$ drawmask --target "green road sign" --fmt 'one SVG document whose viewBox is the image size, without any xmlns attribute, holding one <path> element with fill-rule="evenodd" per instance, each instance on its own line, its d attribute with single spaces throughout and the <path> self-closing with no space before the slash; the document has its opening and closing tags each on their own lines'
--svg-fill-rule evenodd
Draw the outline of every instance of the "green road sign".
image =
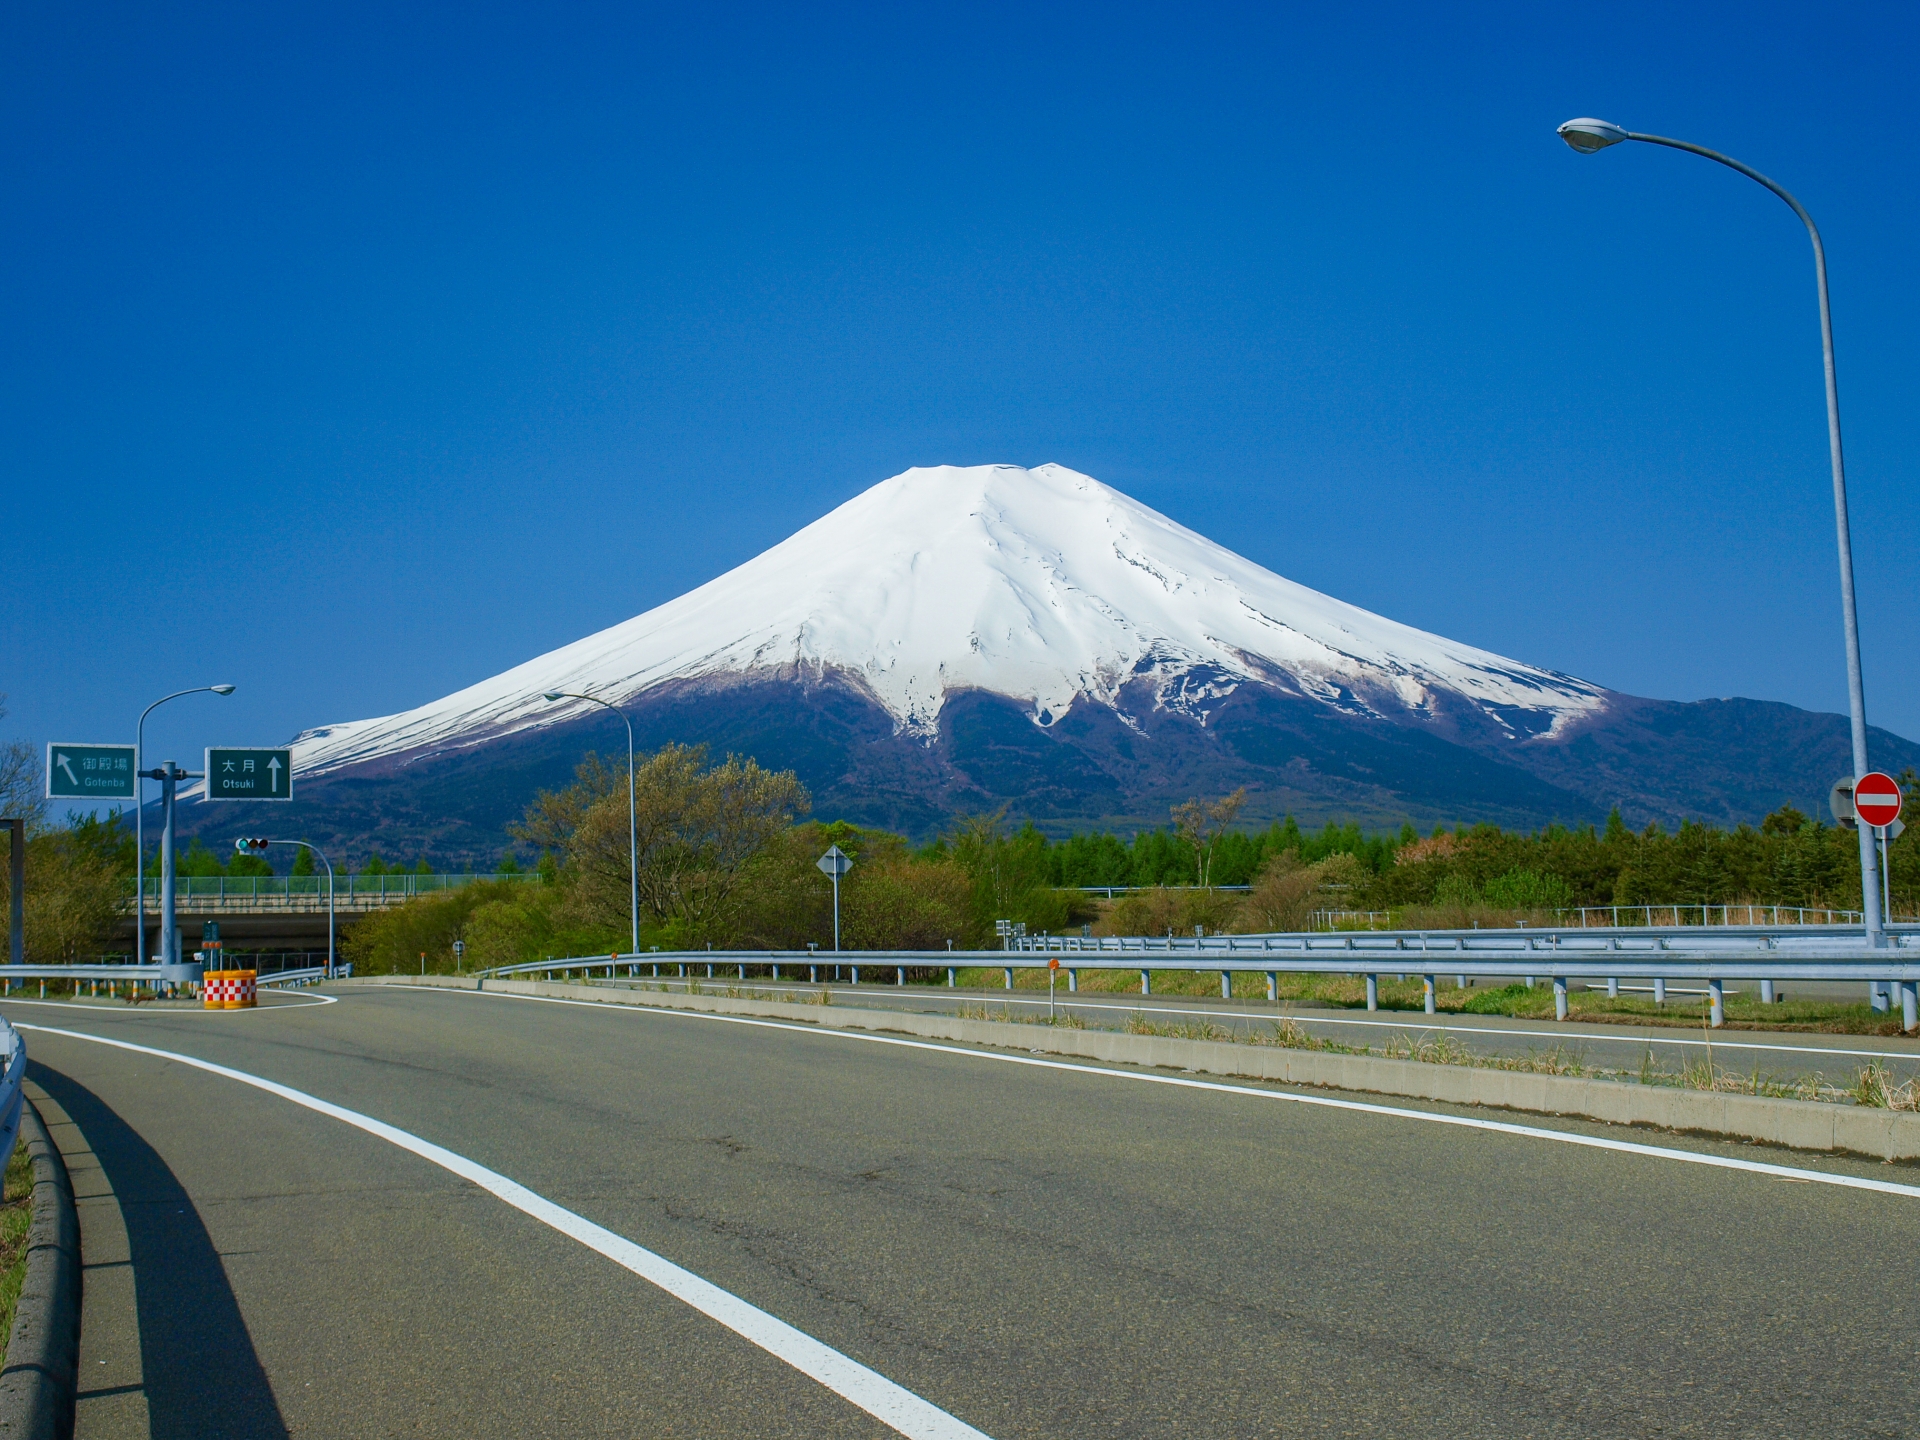
<svg viewBox="0 0 1920 1440">
<path fill-rule="evenodd" d="M 290 749 L 208 748 L 205 753 L 205 795 L 208 800 L 290 801 L 292 797 Z"/>
<path fill-rule="evenodd" d="M 85 745 L 50 743 L 48 747 L 46 794 L 48 798 L 116 799 L 133 800 L 138 793 L 134 767 L 135 747 L 130 745 Z"/>
</svg>

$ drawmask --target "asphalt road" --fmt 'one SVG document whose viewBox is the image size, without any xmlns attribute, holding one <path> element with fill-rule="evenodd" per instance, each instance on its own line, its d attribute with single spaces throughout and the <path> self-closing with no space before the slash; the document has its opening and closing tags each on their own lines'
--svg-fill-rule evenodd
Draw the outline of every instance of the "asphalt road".
<svg viewBox="0 0 1920 1440">
<path fill-rule="evenodd" d="M 1906 1242 L 1920 1199 L 1240 1093 L 1207 1083 L 1167 1085 L 905 1043 L 645 1010 L 343 985 L 250 1012 L 205 1013 L 6 1002 L 8 1018 L 191 1055 L 296 1088 L 457 1152 L 725 1288 L 993 1436 L 1896 1436 L 1916 1431 L 1911 1337 L 1920 1313 Z M 892 1433 L 856 1406 L 583 1244 L 391 1142 L 225 1076 L 39 1029 L 26 1031 L 34 1080 L 72 1117 L 118 1197 L 134 1285 L 146 1424 L 156 1436 L 874 1436 Z M 1556 1122 L 1539 1127 L 1913 1185 L 1915 1170 Z M 83 1401 L 81 1439 L 128 1432 L 130 1410 Z"/>
<path fill-rule="evenodd" d="M 1310 1032 L 1346 1044 L 1380 1047 L 1395 1036 L 1429 1040 L 1444 1034 L 1479 1054 L 1509 1056 L 1540 1055 L 1552 1050 L 1594 1067 L 1637 1072 L 1648 1055 L 1655 1067 L 1675 1071 L 1705 1058 L 1710 1044 L 1716 1067 L 1747 1073 L 1757 1068 L 1765 1080 L 1787 1083 L 1818 1075 L 1827 1084 L 1850 1087 L 1862 1067 L 1878 1062 L 1895 1085 L 1920 1076 L 1920 1038 L 1724 1029 L 1707 1036 L 1698 1026 L 1563 1022 L 1444 1012 L 1432 1017 L 1410 1010 L 1372 1012 L 1300 1001 L 1275 1004 L 1239 997 L 1229 1001 L 1215 997 L 1066 991 L 1062 984 L 1052 1003 L 1098 1027 L 1119 1029 L 1136 1012 L 1165 1024 L 1208 1022 L 1242 1033 L 1268 1029 L 1285 1015 Z M 830 989 L 836 1004 L 948 1014 L 958 1009 L 1032 1017 L 1048 1011 L 1046 990 L 949 990 L 932 986 L 779 984 L 755 980 L 743 983 L 720 978 L 692 982 L 714 994 L 729 987 L 769 997 Z M 686 983 L 676 978 L 635 982 L 595 980 L 596 985 L 684 988 Z"/>
</svg>

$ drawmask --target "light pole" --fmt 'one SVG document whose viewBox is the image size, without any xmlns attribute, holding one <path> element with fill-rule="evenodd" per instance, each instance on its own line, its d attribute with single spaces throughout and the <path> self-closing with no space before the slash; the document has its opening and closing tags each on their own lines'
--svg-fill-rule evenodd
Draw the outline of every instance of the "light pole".
<svg viewBox="0 0 1920 1440">
<path fill-rule="evenodd" d="M 182 696 L 197 693 L 213 693 L 223 696 L 231 695 L 236 689 L 235 685 L 225 683 L 191 688 L 162 697 L 145 708 L 137 724 L 134 767 L 138 789 L 135 798 L 136 826 L 136 963 L 145 964 L 144 872 L 143 785 L 139 785 L 145 720 L 156 707 Z"/>
<path fill-rule="evenodd" d="M 1556 131 L 1574 150 L 1587 155 L 1624 141 L 1638 141 L 1686 151 L 1725 165 L 1764 186 L 1787 204 L 1806 227 L 1813 247 L 1822 338 L 1831 471 L 1835 510 L 1850 707 L 1853 772 L 1856 779 L 1869 772 L 1863 680 L 1858 630 L 1826 259 L 1822 240 L 1812 217 L 1793 195 L 1768 177 L 1722 153 L 1689 142 L 1631 131 L 1605 121 L 1588 117 L 1568 120 Z M 1863 888 L 1863 914 L 1869 947 L 1884 945 L 1878 858 L 1869 825 L 1858 826 Z"/>
<path fill-rule="evenodd" d="M 335 963 L 334 873 L 330 861 L 320 849 L 305 841 L 242 838 L 235 841 L 235 849 L 241 853 L 257 854 L 269 846 L 278 845 L 303 848 L 319 858 L 328 871 L 328 909 L 329 931 L 326 972 L 327 979 L 333 978 Z"/>
<path fill-rule="evenodd" d="M 635 758 L 634 737 L 630 718 L 616 706 L 609 702 L 594 696 L 567 692 L 544 692 L 543 699 L 550 703 L 566 699 L 573 699 L 595 704 L 612 711 L 622 719 L 627 727 L 629 771 L 630 900 L 632 954 L 638 955 L 637 830 L 637 812 L 635 794 Z"/>
</svg>

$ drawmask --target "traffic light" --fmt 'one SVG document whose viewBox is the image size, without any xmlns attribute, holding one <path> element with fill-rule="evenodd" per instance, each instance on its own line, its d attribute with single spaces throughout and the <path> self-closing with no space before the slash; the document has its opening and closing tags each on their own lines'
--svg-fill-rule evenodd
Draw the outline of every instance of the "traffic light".
<svg viewBox="0 0 1920 1440">
<path fill-rule="evenodd" d="M 243 854 L 264 854 L 269 847 L 270 842 L 267 838 L 255 837 L 244 837 L 238 839 L 234 842 L 236 852 Z"/>
</svg>

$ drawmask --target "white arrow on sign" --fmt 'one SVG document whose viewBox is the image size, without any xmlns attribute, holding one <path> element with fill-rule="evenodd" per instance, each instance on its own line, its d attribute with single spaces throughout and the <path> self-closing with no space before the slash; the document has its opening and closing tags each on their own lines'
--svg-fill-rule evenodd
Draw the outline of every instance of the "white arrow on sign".
<svg viewBox="0 0 1920 1440">
<path fill-rule="evenodd" d="M 57 754 L 55 763 L 66 772 L 72 785 L 78 786 L 78 779 L 70 764 L 69 757 L 64 754 Z"/>
<path fill-rule="evenodd" d="M 278 791 L 278 772 L 282 767 L 276 756 L 269 761 L 270 781 L 270 794 Z"/>
</svg>

